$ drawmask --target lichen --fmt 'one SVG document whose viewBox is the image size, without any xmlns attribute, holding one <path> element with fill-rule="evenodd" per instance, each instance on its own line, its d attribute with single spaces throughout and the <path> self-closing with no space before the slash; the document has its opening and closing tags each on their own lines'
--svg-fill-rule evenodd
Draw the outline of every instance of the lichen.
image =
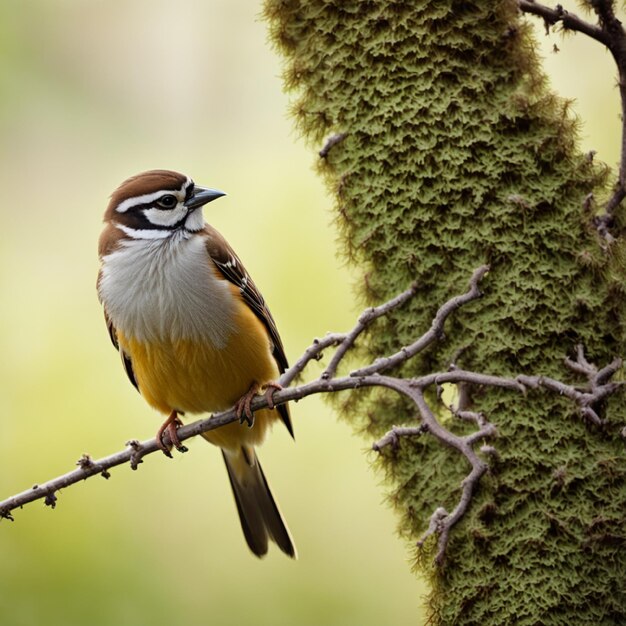
<svg viewBox="0 0 626 626">
<path fill-rule="evenodd" d="M 514 1 L 292 0 L 264 0 L 271 37 L 285 59 L 284 84 L 293 93 L 292 112 L 300 133 L 318 148 L 329 134 L 346 133 L 317 165 L 334 199 L 342 252 L 364 275 L 358 291 L 364 303 L 379 303 L 418 281 L 418 297 L 375 326 L 362 350 L 369 358 L 391 353 L 426 331 L 439 304 L 463 290 L 474 268 L 487 261 L 492 269 L 483 283 L 484 298 L 457 312 L 446 328 L 446 339 L 402 369 L 406 375 L 446 368 L 455 353 L 462 367 L 495 374 L 540 373 L 572 381 L 562 361 L 581 342 L 589 359 L 603 365 L 624 351 L 624 251 L 619 241 L 608 254 L 600 246 L 583 199 L 606 192 L 608 168 L 580 153 L 577 144 L 577 124 L 568 102 L 554 95 L 541 71 L 532 37 Z M 479 390 L 472 401 L 498 425 L 497 453 L 465 519 L 454 528 L 444 568 L 432 567 L 432 543 L 416 554 L 416 566 L 429 574 L 432 585 L 430 604 L 432 624 L 626 624 L 626 524 L 626 472 L 624 445 L 618 434 L 624 420 L 623 398 L 613 397 L 603 409 L 611 425 L 603 431 L 584 423 L 569 402 L 545 392 L 531 392 L 524 398 L 503 391 Z M 424 436 L 381 455 L 402 535 L 416 542 L 436 506 L 453 507 L 467 468 L 463 459 Z M 378 437 L 393 424 L 410 423 L 414 415 L 401 400 L 380 391 L 342 396 L 344 416 L 359 430 Z"/>
</svg>

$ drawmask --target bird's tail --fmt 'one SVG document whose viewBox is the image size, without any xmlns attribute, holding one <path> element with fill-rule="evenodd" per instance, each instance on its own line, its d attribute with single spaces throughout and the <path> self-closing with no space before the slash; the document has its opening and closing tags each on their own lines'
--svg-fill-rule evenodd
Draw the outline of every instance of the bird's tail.
<svg viewBox="0 0 626 626">
<path fill-rule="evenodd" d="M 283 552 L 293 558 L 297 558 L 296 550 L 287 527 L 271 492 L 253 447 L 244 445 L 236 451 L 222 449 L 222 451 L 245 538 L 251 551 L 260 558 L 268 551 L 268 539 L 274 541 Z"/>
</svg>

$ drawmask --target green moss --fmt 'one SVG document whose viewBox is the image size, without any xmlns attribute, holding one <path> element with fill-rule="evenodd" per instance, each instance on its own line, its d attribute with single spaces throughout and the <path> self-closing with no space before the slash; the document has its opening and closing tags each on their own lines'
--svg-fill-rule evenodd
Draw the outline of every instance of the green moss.
<svg viewBox="0 0 626 626">
<path fill-rule="evenodd" d="M 391 353 L 426 330 L 438 305 L 463 290 L 474 268 L 487 261 L 493 268 L 482 285 L 486 296 L 455 314 L 442 343 L 404 368 L 405 375 L 446 367 L 453 354 L 465 347 L 458 361 L 463 367 L 496 374 L 539 373 L 572 380 L 562 361 L 581 342 L 589 358 L 603 366 L 624 350 L 624 249 L 619 245 L 607 254 L 600 247 L 583 202 L 588 193 L 606 193 L 607 168 L 579 154 L 569 103 L 552 94 L 539 68 L 532 39 L 513 1 L 425 2 L 387 1 L 265 0 L 265 10 L 272 38 L 285 57 L 285 84 L 294 94 L 292 110 L 301 134 L 318 146 L 330 133 L 347 133 L 318 166 L 336 202 L 336 219 L 346 257 L 363 270 L 362 299 L 368 303 L 381 303 L 417 279 L 419 291 L 412 303 L 376 325 L 363 349 L 364 359 Z M 474 402 L 497 424 L 500 436 L 495 443 L 500 455 L 483 481 L 466 518 L 454 529 L 444 569 L 432 569 L 432 544 L 415 559 L 430 575 L 433 589 L 430 602 L 434 622 L 444 624 L 612 624 L 626 622 L 625 554 L 626 470 L 619 430 L 624 419 L 623 398 L 611 398 L 604 410 L 612 425 L 603 432 L 582 422 L 569 402 L 538 391 L 521 398 L 508 392 L 483 390 L 474 394 Z M 415 542 L 436 506 L 453 507 L 467 466 L 457 455 L 424 437 L 381 455 L 403 535 Z M 345 416 L 360 430 L 378 437 L 393 424 L 410 423 L 414 412 L 402 401 L 384 392 L 352 394 L 345 402 Z"/>
</svg>

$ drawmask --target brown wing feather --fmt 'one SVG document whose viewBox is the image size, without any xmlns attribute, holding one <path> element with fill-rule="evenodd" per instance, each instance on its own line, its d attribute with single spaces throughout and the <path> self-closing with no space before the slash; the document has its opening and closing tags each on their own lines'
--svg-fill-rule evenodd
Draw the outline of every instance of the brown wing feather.
<svg viewBox="0 0 626 626">
<path fill-rule="evenodd" d="M 229 281 L 238 287 L 243 300 L 264 325 L 268 332 L 272 345 L 272 354 L 277 364 L 279 370 L 282 374 L 289 366 L 282 342 L 272 315 L 263 298 L 238 256 L 219 232 L 207 225 L 205 231 L 207 235 L 207 250 L 210 257 L 221 274 Z M 292 437 L 294 436 L 288 405 L 283 403 L 277 407 L 283 421 Z"/>
<path fill-rule="evenodd" d="M 130 381 L 139 392 L 139 389 L 132 366 L 131 358 L 119 347 L 119 343 L 117 337 L 117 332 L 105 309 L 104 314 L 108 332 L 112 343 L 115 348 L 119 353 L 122 359 L 122 363 L 125 371 Z"/>
</svg>

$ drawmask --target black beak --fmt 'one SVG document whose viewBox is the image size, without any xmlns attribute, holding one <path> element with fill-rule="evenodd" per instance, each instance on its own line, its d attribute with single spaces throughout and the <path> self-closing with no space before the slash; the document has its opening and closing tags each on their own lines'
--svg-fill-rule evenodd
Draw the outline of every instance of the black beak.
<svg viewBox="0 0 626 626">
<path fill-rule="evenodd" d="M 226 195 L 225 193 L 219 190 L 208 188 L 204 188 L 196 185 L 194 188 L 194 194 L 183 204 L 190 210 L 198 208 L 214 200 Z"/>
</svg>

